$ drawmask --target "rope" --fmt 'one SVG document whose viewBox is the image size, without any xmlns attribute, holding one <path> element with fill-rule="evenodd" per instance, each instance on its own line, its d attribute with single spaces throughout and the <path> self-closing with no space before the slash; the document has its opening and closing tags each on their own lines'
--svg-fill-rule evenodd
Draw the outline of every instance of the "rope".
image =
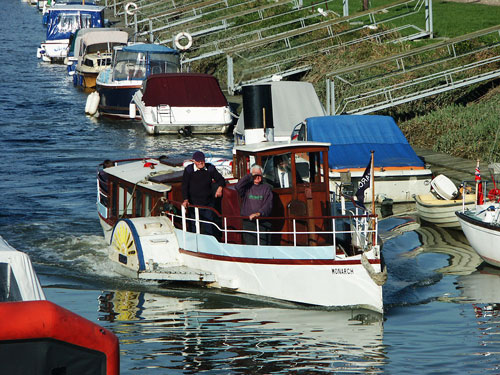
<svg viewBox="0 0 500 375">
<path fill-rule="evenodd" d="M 382 272 L 376 272 L 374 268 L 368 260 L 365 254 L 362 254 L 361 258 L 361 262 L 367 272 L 374 282 L 379 286 L 380 286 L 384 285 L 387 280 L 387 269 L 384 265 Z"/>
</svg>

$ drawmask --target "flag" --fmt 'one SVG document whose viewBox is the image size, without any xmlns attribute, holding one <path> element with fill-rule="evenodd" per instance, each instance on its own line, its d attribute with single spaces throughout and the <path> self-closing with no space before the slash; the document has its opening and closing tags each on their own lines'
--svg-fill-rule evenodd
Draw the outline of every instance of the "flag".
<svg viewBox="0 0 500 375">
<path fill-rule="evenodd" d="M 480 171 L 479 162 L 478 160 L 475 170 L 476 191 L 476 198 L 477 196 L 476 203 L 477 204 L 481 205 L 485 203 L 484 202 L 483 190 L 482 185 Z"/>
<path fill-rule="evenodd" d="M 364 193 L 366 189 L 370 187 L 371 181 L 371 166 L 372 162 L 371 157 L 367 167 L 366 168 L 358 185 L 358 189 L 356 193 L 357 202 L 363 206 L 364 204 Z"/>
</svg>

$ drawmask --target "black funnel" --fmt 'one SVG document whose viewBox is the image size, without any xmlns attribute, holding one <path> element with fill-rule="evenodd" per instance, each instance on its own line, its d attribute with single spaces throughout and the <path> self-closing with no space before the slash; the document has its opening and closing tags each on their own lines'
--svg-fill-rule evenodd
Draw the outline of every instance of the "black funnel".
<svg viewBox="0 0 500 375">
<path fill-rule="evenodd" d="M 265 110 L 265 128 L 268 129 L 273 128 L 272 100 L 271 89 L 271 85 L 253 85 L 243 86 L 242 90 L 244 117 L 244 129 L 257 129 L 264 128 L 263 107 Z"/>
</svg>

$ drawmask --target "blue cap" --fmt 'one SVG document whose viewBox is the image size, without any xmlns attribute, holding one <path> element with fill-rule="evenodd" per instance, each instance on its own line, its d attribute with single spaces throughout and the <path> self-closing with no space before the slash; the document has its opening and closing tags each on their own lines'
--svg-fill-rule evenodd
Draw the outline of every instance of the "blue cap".
<svg viewBox="0 0 500 375">
<path fill-rule="evenodd" d="M 200 151 L 196 151 L 193 155 L 193 160 L 196 161 L 205 161 L 205 155 Z"/>
</svg>

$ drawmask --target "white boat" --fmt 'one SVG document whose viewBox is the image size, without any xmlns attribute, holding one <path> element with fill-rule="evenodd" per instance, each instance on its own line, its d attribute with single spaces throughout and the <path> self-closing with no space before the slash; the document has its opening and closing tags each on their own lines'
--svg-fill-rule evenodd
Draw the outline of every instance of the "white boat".
<svg viewBox="0 0 500 375">
<path fill-rule="evenodd" d="M 92 5 L 70 4 L 57 4 L 50 7 L 48 11 L 44 16 L 44 22 L 47 26 L 46 35 L 46 39 L 37 50 L 37 57 L 47 62 L 63 62 L 67 55 L 67 52 L 70 41 L 76 31 L 83 28 L 100 28 L 104 27 L 104 11 L 105 7 Z"/>
<path fill-rule="evenodd" d="M 0 302 L 25 301 L 32 301 L 45 300 L 45 296 L 30 259 L 28 255 L 13 248 L 0 236 Z"/>
<path fill-rule="evenodd" d="M 229 105 L 215 77 L 206 74 L 184 73 L 168 73 L 164 74 L 154 74 L 148 77 L 142 88 L 133 95 L 130 113 L 134 119 L 136 108 L 140 116 L 147 133 L 152 135 L 157 134 L 223 134 L 227 133 L 233 121 Z"/>
<path fill-rule="evenodd" d="M 497 187 L 496 182 L 500 173 L 500 163 L 489 164 L 493 181 L 494 188 L 489 190 L 487 186 L 492 184 L 488 181 L 483 181 L 477 182 L 478 186 L 478 203 L 474 209 L 457 211 L 456 214 L 464 233 L 472 247 L 484 261 L 496 267 L 500 267 L 500 191 Z M 478 174 L 478 169 L 476 169 L 476 177 Z"/>
<path fill-rule="evenodd" d="M 376 189 L 375 201 L 380 202 L 387 198 L 396 203 L 413 202 L 413 196 L 430 192 L 430 183 L 433 173 L 415 153 L 393 119 L 388 116 L 348 115 L 326 116 L 312 84 L 305 82 L 280 81 L 267 83 L 243 86 L 243 91 L 251 92 L 253 102 L 260 108 L 266 107 L 266 125 L 275 140 L 288 140 L 293 139 L 318 141 L 331 143 L 329 162 L 330 189 L 333 193 L 344 189 L 350 194 L 355 193 L 370 158 L 370 151 L 374 151 L 374 170 Z M 255 117 L 256 110 L 249 113 L 244 110 L 239 119 L 234 131 L 236 144 L 246 143 L 243 124 L 247 116 Z M 366 189 L 364 202 L 372 202 L 372 190 Z"/>
<path fill-rule="evenodd" d="M 176 73 L 180 71 L 180 60 L 179 51 L 173 49 L 162 45 L 143 43 L 138 43 L 123 47 L 115 47 L 112 60 L 112 66 L 99 73 L 96 80 L 96 90 L 98 95 L 97 99 L 98 107 L 93 109 L 89 102 L 89 114 L 93 115 L 98 111 L 100 116 L 105 116 L 121 118 L 130 118 L 129 107 L 134 93 L 140 89 L 146 78 L 152 74 L 167 73 Z M 135 117 L 140 120 L 140 116 L 136 112 Z"/>
<path fill-rule="evenodd" d="M 270 238 L 269 245 L 261 245 L 259 236 L 264 232 L 255 232 L 259 242 L 257 246 L 243 244 L 239 198 L 232 182 L 225 187 L 214 223 L 199 220 L 200 207 L 194 206 L 195 219 L 189 218 L 182 204 L 181 183 L 183 166 L 171 165 L 160 159 L 146 159 L 117 161 L 98 173 L 98 213 L 105 238 L 110 244 L 109 255 L 119 273 L 140 279 L 191 282 L 221 289 L 309 305 L 350 308 L 356 306 L 383 313 L 382 286 L 387 276 L 381 258 L 381 247 L 377 234 L 378 218 L 351 203 L 332 201 L 327 180 L 321 166 L 328 164 L 328 143 L 301 141 L 297 142 L 265 142 L 236 146 L 234 150 L 233 169 L 234 181 L 246 175 L 249 161 L 263 165 L 265 178 L 268 165 L 273 165 L 276 158 L 290 156 L 293 185 L 287 188 L 273 188 L 274 195 L 272 216 L 264 219 L 270 224 L 271 230 L 265 233 Z M 199 227 L 202 223 L 213 225 L 220 236 L 202 234 Z M 195 224 L 195 232 L 187 230 L 190 222 Z"/>
<path fill-rule="evenodd" d="M 469 242 L 472 247 L 481 257 L 484 261 L 496 267 L 500 267 L 500 204 L 496 202 L 489 202 L 482 205 L 476 205 L 475 209 L 471 210 L 457 211 L 456 213 L 462 229 Z"/>
<path fill-rule="evenodd" d="M 128 32 L 119 30 L 104 28 L 92 28 L 82 35 L 78 44 L 78 50 L 75 51 L 76 63 L 75 72 L 73 79 L 75 85 L 84 88 L 96 88 L 96 78 L 100 72 L 111 66 L 113 47 L 118 46 L 123 46 L 127 45 L 128 37 Z"/>
<path fill-rule="evenodd" d="M 415 198 L 417 212 L 420 218 L 425 221 L 439 226 L 456 229 L 462 228 L 455 213 L 458 210 L 472 209 L 475 207 L 476 199 L 475 195 L 472 191 L 468 192 L 466 188 L 461 195 L 456 186 L 450 179 L 443 175 L 437 175 L 431 182 L 432 191 L 429 193 L 416 195 Z"/>
</svg>

